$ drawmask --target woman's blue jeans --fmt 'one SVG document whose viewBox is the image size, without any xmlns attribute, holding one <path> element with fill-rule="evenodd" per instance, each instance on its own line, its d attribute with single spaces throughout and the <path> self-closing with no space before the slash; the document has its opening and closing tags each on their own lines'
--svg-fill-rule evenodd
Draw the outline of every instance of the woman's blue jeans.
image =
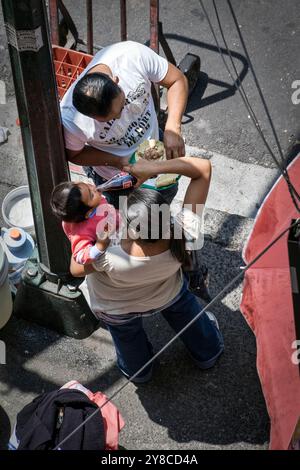
<svg viewBox="0 0 300 470">
<path fill-rule="evenodd" d="M 142 315 L 121 325 L 106 324 L 112 336 L 116 351 L 118 366 L 125 375 L 129 377 L 139 370 L 153 355 L 152 346 L 148 339 L 143 327 Z M 199 367 L 205 369 L 212 367 L 224 348 L 223 338 L 215 322 L 211 320 L 205 312 L 179 337 L 182 341 Z M 196 317 L 202 308 L 195 296 L 187 290 L 186 281 L 177 301 L 160 312 L 177 334 L 187 324 Z M 151 364 L 137 376 L 136 381 L 146 381 L 151 378 L 152 368 L 152 364 Z"/>
</svg>

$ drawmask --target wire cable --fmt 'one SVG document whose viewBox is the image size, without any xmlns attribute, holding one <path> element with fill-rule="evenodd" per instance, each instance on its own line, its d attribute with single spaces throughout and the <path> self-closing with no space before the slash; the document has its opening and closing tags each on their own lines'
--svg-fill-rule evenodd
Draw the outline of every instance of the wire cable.
<svg viewBox="0 0 300 470">
<path fill-rule="evenodd" d="M 298 225 L 300 226 L 300 219 L 298 219 L 285 229 L 256 256 L 252 261 L 242 268 L 242 271 L 237 275 L 196 315 L 196 317 L 192 320 L 157 352 L 152 358 L 148 361 L 118 389 L 96 410 L 85 420 L 60 442 L 55 447 L 53 450 L 59 450 L 63 444 L 91 419 L 109 402 L 114 398 L 126 387 L 132 382 L 137 375 L 138 375 L 156 359 L 160 355 L 183 333 L 204 313 L 218 300 L 222 297 L 225 292 L 244 276 L 244 273 L 251 267 L 274 245 L 290 230 Z"/>
<path fill-rule="evenodd" d="M 237 70 L 230 50 L 227 43 L 221 23 L 219 16 L 218 11 L 215 0 L 213 0 L 213 4 L 220 32 L 234 70 L 236 74 L 239 85 L 239 91 L 243 99 L 244 103 L 248 110 L 251 110 L 256 121 L 255 123 L 260 132 L 265 144 L 267 147 L 273 159 L 279 167 L 283 175 L 287 175 L 285 177 L 291 197 L 296 208 L 300 212 L 298 205 L 295 199 L 295 195 L 300 201 L 300 196 L 292 184 L 290 180 L 288 172 L 286 166 L 286 161 L 283 156 L 280 145 L 278 144 L 281 153 L 280 154 L 284 165 L 281 169 L 281 167 L 269 145 L 267 143 L 262 130 L 259 124 L 258 120 L 250 103 L 247 96 L 242 83 L 239 79 L 239 75 Z M 267 106 L 263 97 L 262 98 L 263 104 L 271 127 L 275 138 L 278 142 L 278 138 L 274 127 L 273 122 L 268 110 Z M 250 60 L 247 50 L 245 50 L 246 55 L 249 62 Z M 262 95 L 262 92 L 259 87 L 260 95 Z M 241 93 L 243 91 L 244 99 Z M 234 79 L 230 73 L 231 78 Z M 253 73 L 255 74 L 252 66 Z M 244 97 L 246 101 L 245 104 Z"/>
<path fill-rule="evenodd" d="M 251 60 L 244 40 L 238 24 L 236 16 L 230 0 L 227 0 L 227 3 L 230 9 L 238 34 L 246 56 L 247 60 L 255 82 L 258 91 L 270 124 L 278 149 L 280 155 L 283 161 L 285 160 L 283 154 L 279 141 L 278 136 L 276 131 L 270 114 L 263 94 L 258 80 Z"/>
<path fill-rule="evenodd" d="M 263 133 L 253 109 L 249 102 L 247 95 L 242 85 L 230 51 L 227 44 L 225 37 L 223 33 L 223 29 L 221 32 L 227 52 L 230 58 L 237 76 L 237 79 L 234 78 L 228 65 L 226 61 L 213 27 L 206 9 L 204 5 L 202 0 L 199 0 L 200 3 L 209 25 L 216 44 L 226 69 L 232 79 L 237 90 L 240 94 L 242 99 L 257 130 L 265 145 L 273 159 L 287 183 L 290 194 L 294 204 L 298 212 L 300 212 L 300 209 L 295 199 L 295 195 L 300 201 L 300 197 L 296 190 L 290 181 L 288 173 L 285 166 L 281 166 L 268 143 Z M 219 16 L 217 15 L 219 25 L 222 29 L 221 24 L 219 20 Z"/>
<path fill-rule="evenodd" d="M 160 355 L 204 313 L 222 297 L 225 292 L 244 276 L 244 273 L 251 267 L 276 243 L 290 230 L 295 227 L 300 225 L 300 219 L 298 219 L 286 229 L 285 229 L 264 249 L 237 275 L 198 313 L 196 317 L 192 320 L 179 332 L 169 341 L 148 361 L 118 389 L 94 412 L 84 421 L 78 426 L 56 446 L 53 450 L 57 450 L 75 433 L 91 419 L 109 402 L 114 398 L 146 368 Z M 288 185 L 294 203 L 298 211 L 300 211 L 294 198 L 294 193 L 300 199 L 299 195 L 291 183 L 289 177 L 286 167 L 281 167 L 272 150 L 266 140 L 261 129 L 253 108 L 250 104 L 246 93 L 241 82 L 230 51 L 227 44 L 223 31 L 216 6 L 215 0 L 213 2 L 222 38 L 234 69 L 237 76 L 237 80 L 233 77 L 224 57 L 208 15 L 204 7 L 202 0 L 199 0 L 208 22 L 217 46 L 228 72 L 241 96 L 246 107 L 257 129 L 269 152 L 276 163 Z M 244 48 L 246 56 L 262 101 L 275 138 L 276 143 L 281 157 L 284 163 L 284 158 L 274 126 L 256 76 L 249 56 L 243 39 L 241 35 L 233 9 L 230 0 L 226 0 L 230 9 L 240 36 L 241 42 Z"/>
<path fill-rule="evenodd" d="M 255 123 L 258 129 L 262 132 L 259 122 L 251 105 L 248 98 L 243 86 L 242 82 L 239 78 L 239 74 L 238 72 L 230 50 L 228 44 L 226 40 L 219 16 L 218 11 L 215 1 L 216 0 L 212 0 L 221 35 L 227 52 L 229 56 L 231 63 L 237 77 L 237 80 L 233 77 L 230 70 L 228 66 L 226 68 L 231 77 L 234 82 L 236 81 L 242 92 L 245 100 L 246 101 L 245 105 L 251 112 L 255 120 Z M 275 159 L 278 166 L 277 160 L 273 152 L 267 142 L 264 140 L 264 142 L 273 158 Z M 284 167 L 281 169 L 284 170 Z"/>
<path fill-rule="evenodd" d="M 270 114 L 262 91 L 257 77 L 250 57 L 242 34 L 238 24 L 238 22 L 231 3 L 231 0 L 227 0 L 228 5 L 230 9 L 238 34 L 246 56 L 247 60 L 255 82 L 258 91 L 265 111 L 269 121 L 275 140 L 277 146 L 282 160 L 285 162 L 286 160 L 284 157 L 279 141 L 277 133 Z M 296 196 L 298 200 L 300 200 L 300 196 L 290 181 L 286 165 L 284 171 L 288 179 L 287 181 L 289 186 L 290 194 L 292 190 Z M 291 193 L 292 199 L 293 197 Z"/>
</svg>

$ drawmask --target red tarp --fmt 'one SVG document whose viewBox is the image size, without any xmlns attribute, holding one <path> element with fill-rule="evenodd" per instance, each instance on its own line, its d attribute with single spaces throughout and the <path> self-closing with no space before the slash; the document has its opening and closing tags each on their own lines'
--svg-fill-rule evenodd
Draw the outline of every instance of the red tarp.
<svg viewBox="0 0 300 470">
<path fill-rule="evenodd" d="M 278 242 L 251 268 L 246 272 L 245 276 L 241 310 L 256 337 L 257 347 L 257 367 L 271 422 L 270 449 L 284 449 L 288 448 L 300 414 L 300 385 L 299 366 L 292 363 L 292 355 L 295 350 L 292 345 L 296 338 L 287 245 L 288 233 Z M 244 251 L 244 259 L 247 264 L 286 228 L 291 224 L 292 219 L 300 218 L 293 204 L 285 181 L 281 176 L 266 198 L 256 218 L 254 226 Z M 300 193 L 300 153 L 289 166 L 289 173 L 291 181 L 296 189 Z"/>
</svg>

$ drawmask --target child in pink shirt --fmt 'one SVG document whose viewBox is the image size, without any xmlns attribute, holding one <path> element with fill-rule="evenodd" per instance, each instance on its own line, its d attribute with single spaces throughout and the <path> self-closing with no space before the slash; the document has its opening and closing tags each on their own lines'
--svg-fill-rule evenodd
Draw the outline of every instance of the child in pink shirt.
<svg viewBox="0 0 300 470">
<path fill-rule="evenodd" d="M 63 182 L 55 187 L 52 193 L 50 202 L 53 213 L 62 221 L 63 230 L 71 242 L 71 248 L 73 257 L 76 262 L 83 265 L 90 264 L 99 259 L 109 244 L 109 235 L 119 227 L 119 213 L 112 205 L 108 204 L 106 199 L 96 188 L 93 184 L 68 182 Z"/>
</svg>

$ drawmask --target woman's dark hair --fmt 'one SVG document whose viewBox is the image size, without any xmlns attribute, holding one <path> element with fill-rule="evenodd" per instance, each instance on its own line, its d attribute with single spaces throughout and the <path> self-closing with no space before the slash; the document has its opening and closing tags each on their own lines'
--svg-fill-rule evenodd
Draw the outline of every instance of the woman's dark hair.
<svg viewBox="0 0 300 470">
<path fill-rule="evenodd" d="M 172 254 L 179 262 L 185 266 L 189 265 L 190 260 L 188 254 L 185 249 L 185 238 L 182 230 L 181 238 L 174 238 L 174 226 L 171 219 L 169 206 L 163 197 L 158 191 L 147 189 L 134 189 L 127 198 L 127 211 L 125 215 L 123 210 L 124 218 L 127 222 L 127 229 L 137 218 L 137 221 L 142 220 L 143 227 L 137 226 L 139 238 L 148 243 L 153 243 L 166 238 L 170 238 L 170 250 Z M 163 217 L 163 213 L 160 211 L 162 205 L 167 206 L 169 217 Z M 153 213 L 152 209 L 155 204 L 159 210 L 159 217 L 153 217 Z"/>
<path fill-rule="evenodd" d="M 69 222 L 81 222 L 85 220 L 86 214 L 91 208 L 81 201 L 82 195 L 79 187 L 77 183 L 71 182 L 63 182 L 56 186 L 53 190 L 51 196 L 50 202 L 51 208 L 55 216 L 64 221 Z"/>
<path fill-rule="evenodd" d="M 98 72 L 87 74 L 82 78 L 80 79 L 74 88 L 73 93 L 73 106 L 81 113 L 90 117 L 98 117 L 96 116 L 104 117 L 108 115 L 111 109 L 112 101 L 115 98 L 122 92 L 119 87 L 108 75 Z"/>
</svg>

